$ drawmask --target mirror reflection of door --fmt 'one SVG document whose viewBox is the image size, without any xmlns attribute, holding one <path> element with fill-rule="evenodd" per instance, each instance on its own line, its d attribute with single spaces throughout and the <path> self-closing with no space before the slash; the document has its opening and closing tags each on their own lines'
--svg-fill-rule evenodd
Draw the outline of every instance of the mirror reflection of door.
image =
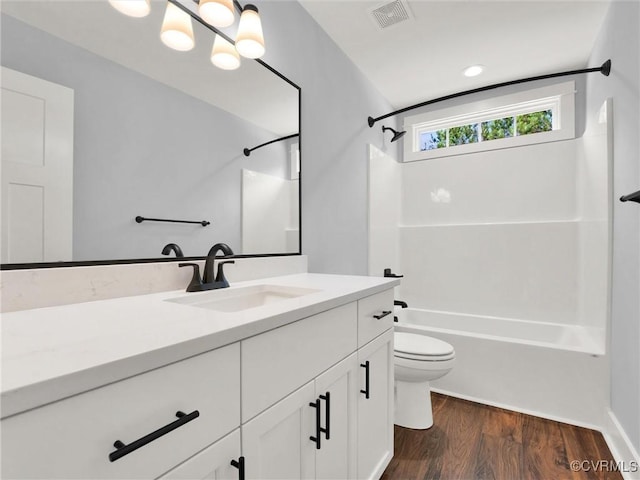
<svg viewBox="0 0 640 480">
<path fill-rule="evenodd" d="M 2 184 L 2 238 L 1 263 L 19 263 L 68 261 L 72 260 L 73 176 L 73 90 L 35 77 L 2 67 L 1 90 Z"/>
</svg>

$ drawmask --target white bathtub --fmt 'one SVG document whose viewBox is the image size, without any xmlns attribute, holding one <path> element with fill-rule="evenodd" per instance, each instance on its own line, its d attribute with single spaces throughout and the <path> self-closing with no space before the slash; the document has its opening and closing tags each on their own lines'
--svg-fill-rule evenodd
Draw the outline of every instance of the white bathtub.
<svg viewBox="0 0 640 480">
<path fill-rule="evenodd" d="M 408 308 L 395 311 L 400 321 L 396 324 L 396 330 L 423 334 L 446 341 L 456 350 L 456 364 L 451 373 L 432 383 L 433 390 L 464 398 L 584 426 L 599 428 L 603 425 L 603 413 L 607 404 L 609 393 L 607 381 L 608 358 L 604 353 L 604 333 L 587 327 L 452 313 Z"/>
</svg>

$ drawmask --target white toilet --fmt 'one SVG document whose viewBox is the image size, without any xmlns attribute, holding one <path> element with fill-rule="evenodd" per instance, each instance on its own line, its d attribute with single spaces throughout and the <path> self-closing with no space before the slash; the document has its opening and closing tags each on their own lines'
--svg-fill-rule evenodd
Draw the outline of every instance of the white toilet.
<svg viewBox="0 0 640 480">
<path fill-rule="evenodd" d="M 394 336 L 395 408 L 394 424 L 404 427 L 415 429 L 427 429 L 433 425 L 432 409 L 429 382 L 445 375 L 452 369 L 455 361 L 455 355 L 454 348 L 447 342 L 420 334 L 395 331 Z"/>
</svg>

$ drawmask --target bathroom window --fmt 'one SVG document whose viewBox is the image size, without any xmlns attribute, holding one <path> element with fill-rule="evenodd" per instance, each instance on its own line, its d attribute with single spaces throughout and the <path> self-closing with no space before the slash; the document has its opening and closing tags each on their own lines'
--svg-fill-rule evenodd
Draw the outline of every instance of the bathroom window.
<svg viewBox="0 0 640 480">
<path fill-rule="evenodd" d="M 574 112 L 574 82 L 566 82 L 560 84 L 459 106 L 443 110 L 421 114 L 405 118 L 405 127 L 412 135 L 405 136 L 405 161 L 411 161 L 483 151 L 567 139 L 575 137 Z"/>
</svg>

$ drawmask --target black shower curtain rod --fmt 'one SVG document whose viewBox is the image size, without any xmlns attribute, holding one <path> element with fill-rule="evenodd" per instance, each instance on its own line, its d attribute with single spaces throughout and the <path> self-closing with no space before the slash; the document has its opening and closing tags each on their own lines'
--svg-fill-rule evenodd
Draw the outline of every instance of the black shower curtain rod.
<svg viewBox="0 0 640 480">
<path fill-rule="evenodd" d="M 300 136 L 298 132 L 297 134 L 293 134 L 279 138 L 269 141 L 257 146 L 250 149 L 248 148 L 244 148 L 243 152 L 246 157 L 250 156 L 250 153 L 255 150 L 263 147 L 273 143 L 293 138 Z"/>
<path fill-rule="evenodd" d="M 504 82 L 469 90 L 440 97 L 413 105 L 378 117 L 368 117 L 368 123 L 369 127 L 373 127 L 375 123 L 386 118 L 406 112 L 410 110 L 433 104 L 439 102 L 467 95 L 481 92 L 512 85 L 528 82 L 546 79 L 592 72 L 599 72 L 606 76 L 610 75 L 611 65 L 610 59 L 603 63 L 600 67 L 589 68 L 569 71 L 532 77 Z"/>
</svg>

